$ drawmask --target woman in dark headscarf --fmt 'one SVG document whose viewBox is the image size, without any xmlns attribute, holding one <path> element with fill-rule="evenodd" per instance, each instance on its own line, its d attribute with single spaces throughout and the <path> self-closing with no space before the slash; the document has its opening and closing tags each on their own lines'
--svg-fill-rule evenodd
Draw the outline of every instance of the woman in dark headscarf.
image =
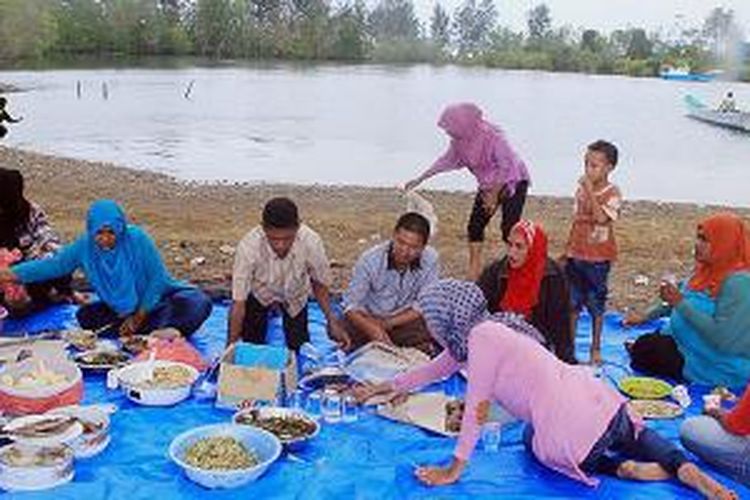
<svg viewBox="0 0 750 500">
<path fill-rule="evenodd" d="M 61 245 L 59 236 L 50 225 L 44 211 L 36 204 L 28 201 L 24 195 L 24 178 L 18 170 L 0 168 L 0 268 L 17 263 L 49 258 L 57 252 Z M 46 306 L 53 298 L 64 298 L 70 295 L 70 277 L 63 277 L 22 287 L 12 285 L 0 288 L 0 303 L 6 306 L 13 315 L 19 316 Z"/>
</svg>

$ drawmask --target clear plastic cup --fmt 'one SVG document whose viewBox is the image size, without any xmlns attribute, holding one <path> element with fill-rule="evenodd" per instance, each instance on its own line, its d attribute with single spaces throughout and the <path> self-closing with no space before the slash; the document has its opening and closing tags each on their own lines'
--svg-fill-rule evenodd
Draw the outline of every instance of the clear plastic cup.
<svg viewBox="0 0 750 500">
<path fill-rule="evenodd" d="M 484 451 L 495 452 L 499 451 L 502 432 L 502 424 L 499 422 L 492 422 L 484 423 L 481 430 L 481 439 Z"/>
<path fill-rule="evenodd" d="M 322 414 L 325 421 L 329 423 L 336 423 L 341 421 L 342 417 L 342 397 L 338 392 L 332 391 L 325 391 L 323 395 L 322 408 Z"/>
<path fill-rule="evenodd" d="M 342 416 L 342 421 L 349 423 L 358 421 L 359 415 L 359 406 L 356 398 L 350 394 L 343 397 L 343 401 Z"/>
<path fill-rule="evenodd" d="M 315 418 L 320 418 L 322 411 L 322 397 L 321 393 L 316 391 L 309 394 L 307 398 L 305 407 L 308 414 Z"/>
<path fill-rule="evenodd" d="M 287 398 L 286 403 L 286 407 L 295 410 L 305 410 L 304 401 L 304 395 L 303 391 L 299 390 L 294 390 Z"/>
</svg>

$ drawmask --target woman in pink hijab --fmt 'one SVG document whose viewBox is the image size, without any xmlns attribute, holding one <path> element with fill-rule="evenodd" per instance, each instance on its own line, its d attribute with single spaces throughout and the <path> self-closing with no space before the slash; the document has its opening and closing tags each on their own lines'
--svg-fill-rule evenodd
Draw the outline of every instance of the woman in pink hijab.
<svg viewBox="0 0 750 500">
<path fill-rule="evenodd" d="M 473 281 L 478 278 L 481 266 L 481 254 L 485 229 L 498 207 L 502 207 L 502 238 L 507 242 L 510 230 L 521 217 L 530 180 L 527 167 L 508 143 L 502 131 L 496 126 L 484 120 L 480 109 L 473 103 L 461 103 L 447 106 L 437 123 L 451 138 L 450 147 L 434 164 L 418 177 L 406 183 L 405 190 L 411 190 L 427 179 L 441 172 L 466 168 L 477 178 L 478 190 L 468 224 L 469 256 L 469 279 Z"/>
</svg>

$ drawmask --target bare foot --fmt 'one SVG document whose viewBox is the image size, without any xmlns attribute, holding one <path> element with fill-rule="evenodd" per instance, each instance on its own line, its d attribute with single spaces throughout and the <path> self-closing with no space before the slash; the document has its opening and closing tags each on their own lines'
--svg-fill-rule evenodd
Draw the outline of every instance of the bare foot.
<svg viewBox="0 0 750 500">
<path fill-rule="evenodd" d="M 617 470 L 617 474 L 619 478 L 643 481 L 661 481 L 669 479 L 671 476 L 661 465 L 655 462 L 637 462 L 632 460 L 628 460 L 619 465 Z"/>
<path fill-rule="evenodd" d="M 737 500 L 739 497 L 735 492 L 726 488 L 709 476 L 704 473 L 693 463 L 685 463 L 677 470 L 677 475 L 680 480 L 687 485 L 692 487 L 709 499 L 716 500 Z"/>
<path fill-rule="evenodd" d="M 590 356 L 590 364 L 594 366 L 601 366 L 603 361 L 602 356 L 600 351 L 593 351 L 592 349 Z"/>
</svg>

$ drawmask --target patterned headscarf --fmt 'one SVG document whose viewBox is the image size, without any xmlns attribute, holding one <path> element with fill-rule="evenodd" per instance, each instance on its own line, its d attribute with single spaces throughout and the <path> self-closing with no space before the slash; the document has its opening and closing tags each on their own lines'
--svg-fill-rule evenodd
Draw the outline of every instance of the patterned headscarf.
<svg viewBox="0 0 750 500">
<path fill-rule="evenodd" d="M 518 332 L 529 336 L 544 344 L 543 336 L 532 326 L 525 322 L 520 315 L 504 313 L 489 315 L 486 300 L 480 288 L 472 282 L 449 279 L 443 279 L 425 288 L 418 298 L 418 306 L 431 334 L 444 348 L 448 349 L 452 357 L 459 362 L 466 362 L 468 355 L 468 336 L 472 328 L 482 321 L 489 320 L 501 323 Z"/>
</svg>

